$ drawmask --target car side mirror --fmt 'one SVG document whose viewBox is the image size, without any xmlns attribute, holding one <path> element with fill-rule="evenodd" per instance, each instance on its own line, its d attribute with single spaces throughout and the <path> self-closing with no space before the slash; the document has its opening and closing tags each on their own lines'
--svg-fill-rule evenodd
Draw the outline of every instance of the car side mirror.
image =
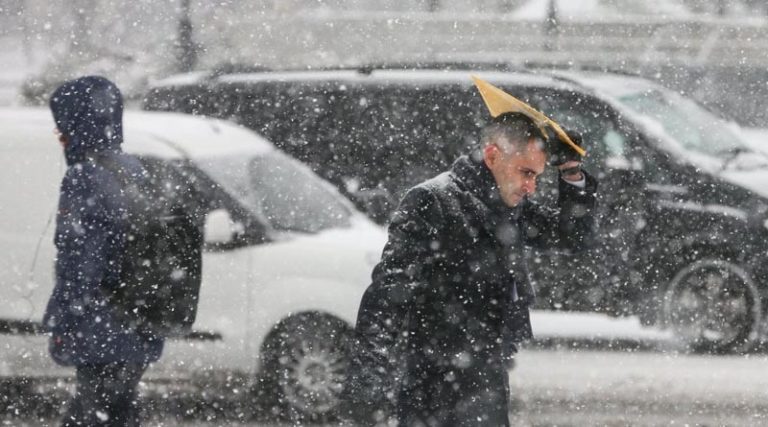
<svg viewBox="0 0 768 427">
<path fill-rule="evenodd" d="M 231 243 L 234 239 L 237 232 L 237 227 L 228 210 L 224 209 L 214 209 L 207 213 L 204 226 L 204 240 L 206 244 L 213 245 L 223 245 Z"/>
</svg>

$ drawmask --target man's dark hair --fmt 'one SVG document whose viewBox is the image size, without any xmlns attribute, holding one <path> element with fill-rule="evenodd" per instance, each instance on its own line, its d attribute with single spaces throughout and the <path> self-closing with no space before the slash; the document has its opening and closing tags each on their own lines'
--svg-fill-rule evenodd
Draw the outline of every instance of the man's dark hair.
<svg viewBox="0 0 768 427">
<path fill-rule="evenodd" d="M 496 117 L 487 125 L 482 130 L 480 142 L 482 148 L 489 144 L 505 141 L 513 146 L 523 148 L 529 143 L 532 138 L 541 141 L 541 149 L 548 152 L 545 135 L 541 131 L 539 127 L 527 116 L 521 113 L 505 113 Z"/>
</svg>

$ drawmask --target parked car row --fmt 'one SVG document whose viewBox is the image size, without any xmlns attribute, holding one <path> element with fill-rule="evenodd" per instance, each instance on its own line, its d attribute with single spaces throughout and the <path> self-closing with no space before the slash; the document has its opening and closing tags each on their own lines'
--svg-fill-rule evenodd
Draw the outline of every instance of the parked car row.
<svg viewBox="0 0 768 427">
<path fill-rule="evenodd" d="M 580 72 L 518 70 L 478 72 L 481 77 L 537 107 L 567 127 L 583 133 L 589 154 L 584 165 L 600 178 L 600 240 L 594 249 L 576 254 L 554 252 L 530 254 L 533 275 L 538 285 L 540 308 L 640 315 L 645 323 L 672 328 L 682 348 L 715 352 L 747 350 L 761 333 L 764 324 L 768 246 L 768 193 L 766 183 L 768 160 L 741 141 L 733 125 L 721 121 L 690 100 L 643 79 L 623 75 Z M 232 119 L 264 135 L 284 151 L 305 162 L 347 194 L 374 219 L 384 223 L 404 189 L 447 168 L 454 159 L 474 143 L 487 116 L 467 71 L 427 69 L 374 69 L 279 72 L 266 71 L 179 75 L 157 83 L 144 100 L 145 109 L 175 111 Z M 550 176 L 540 199 L 546 203 L 555 190 Z"/>
<path fill-rule="evenodd" d="M 382 229 L 356 210 L 334 187 L 251 131 L 222 121 L 167 113 L 125 112 L 125 151 L 138 155 L 172 198 L 191 198 L 206 207 L 204 265 L 198 312 L 193 332 L 184 339 L 170 341 L 161 360 L 152 366 L 146 378 L 198 381 L 217 371 L 245 373 L 261 389 L 268 387 L 283 409 L 314 416 L 329 412 L 336 405 L 346 365 L 343 349 L 361 297 L 386 239 Z M 60 182 L 65 169 L 63 154 L 52 132 L 53 122 L 48 110 L 0 110 L 0 203 L 0 330 L 5 334 L 0 349 L 0 373 L 4 376 L 43 378 L 73 374 L 54 365 L 47 355 L 46 337 L 38 334 L 43 313 L 53 286 L 53 225 Z"/>
<path fill-rule="evenodd" d="M 343 351 L 361 298 L 386 238 L 384 230 L 356 209 L 342 194 L 348 195 L 374 219 L 383 224 L 402 191 L 448 167 L 454 158 L 471 147 L 488 117 L 466 71 L 371 70 L 183 75 L 160 82 L 146 97 L 145 108 L 207 115 L 234 120 L 262 133 L 282 150 L 247 129 L 224 121 L 169 113 L 125 113 L 125 150 L 138 155 L 174 197 L 192 198 L 206 207 L 204 268 L 198 317 L 191 335 L 167 344 L 165 356 L 147 374 L 148 379 L 193 379 L 216 371 L 241 372 L 262 389 L 268 386 L 285 410 L 311 416 L 327 414 L 336 406 L 347 363 Z M 540 108 L 559 122 L 584 134 L 589 154 L 584 163 L 601 181 L 599 245 L 582 253 L 545 252 L 528 254 L 541 308 L 639 315 L 646 323 L 672 328 L 682 348 L 703 351 L 745 351 L 762 335 L 765 318 L 768 221 L 768 159 L 741 142 L 733 126 L 719 120 L 688 99 L 639 78 L 604 73 L 522 72 L 480 72 L 482 77 Z M 53 284 L 53 223 L 64 162 L 47 110 L 0 110 L 0 248 L 0 329 L 5 337 L 0 349 L 0 374 L 27 377 L 72 375 L 49 361 L 38 325 Z M 546 176 L 540 202 L 549 203 L 554 194 L 554 176 Z M 337 186 L 330 185 L 292 157 L 302 160 Z"/>
</svg>

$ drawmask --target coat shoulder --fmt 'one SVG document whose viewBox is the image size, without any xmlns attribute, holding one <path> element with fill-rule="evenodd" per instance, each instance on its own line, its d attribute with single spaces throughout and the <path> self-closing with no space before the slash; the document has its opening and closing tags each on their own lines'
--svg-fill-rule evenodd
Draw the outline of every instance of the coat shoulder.
<svg viewBox="0 0 768 427">
<path fill-rule="evenodd" d="M 414 213 L 422 218 L 441 234 L 453 235 L 463 229 L 475 228 L 479 226 L 476 222 L 478 215 L 477 201 L 470 192 L 462 184 L 459 178 L 453 172 L 449 171 L 440 174 L 411 188 L 405 195 L 395 216 L 395 220 L 404 216 L 412 218 Z"/>
<path fill-rule="evenodd" d="M 458 207 L 459 194 L 462 192 L 458 184 L 456 176 L 453 172 L 448 171 L 440 174 L 415 186 L 410 190 L 424 197 L 429 197 L 433 199 L 445 209 L 453 209 Z"/>
</svg>

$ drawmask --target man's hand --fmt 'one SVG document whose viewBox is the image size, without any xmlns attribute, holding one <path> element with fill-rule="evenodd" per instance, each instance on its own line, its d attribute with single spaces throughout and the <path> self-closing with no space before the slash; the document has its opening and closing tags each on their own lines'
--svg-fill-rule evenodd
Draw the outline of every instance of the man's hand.
<svg viewBox="0 0 768 427">
<path fill-rule="evenodd" d="M 557 166 L 560 172 L 561 177 L 566 181 L 575 182 L 581 181 L 584 177 L 581 168 L 581 162 L 572 160 Z"/>
<path fill-rule="evenodd" d="M 554 133 L 550 138 L 551 143 L 549 163 L 553 166 L 557 166 L 563 173 L 563 166 L 574 162 L 581 163 L 581 156 L 572 147 L 562 140 Z M 566 129 L 565 132 L 574 144 L 580 147 L 583 147 L 583 140 L 581 135 L 577 132 L 572 130 Z"/>
</svg>

